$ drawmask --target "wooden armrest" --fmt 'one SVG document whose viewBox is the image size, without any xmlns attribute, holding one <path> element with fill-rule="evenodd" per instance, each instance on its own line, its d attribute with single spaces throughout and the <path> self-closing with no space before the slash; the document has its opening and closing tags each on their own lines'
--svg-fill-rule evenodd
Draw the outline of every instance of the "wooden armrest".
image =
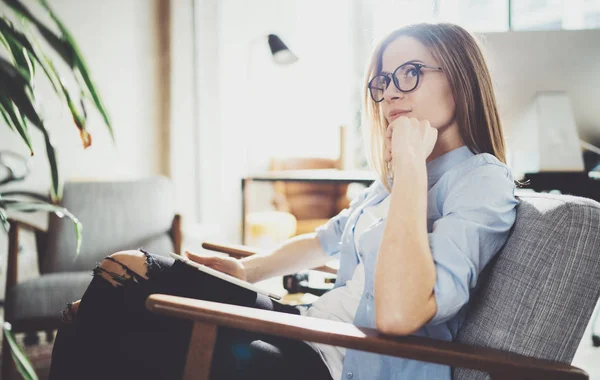
<svg viewBox="0 0 600 380">
<path fill-rule="evenodd" d="M 454 342 L 449 342 L 414 336 L 393 337 L 384 335 L 373 329 L 359 327 L 346 323 L 288 314 L 193 299 L 159 294 L 154 294 L 147 299 L 146 305 L 149 310 L 161 314 L 193 320 L 204 325 L 212 325 L 223 326 L 295 339 L 320 343 L 376 353 L 458 367 L 468 368 L 488 372 L 492 378 L 531 379 L 560 379 L 565 380 L 588 379 L 588 375 L 582 370 L 570 365 L 487 348 L 471 346 Z"/>
<path fill-rule="evenodd" d="M 202 244 L 202 248 L 209 250 L 228 254 L 229 255 L 238 259 L 256 254 L 261 253 L 261 250 L 242 245 L 222 244 L 216 244 L 206 242 Z M 337 274 L 337 270 L 333 268 L 326 265 L 311 269 L 332 274 Z"/>
<path fill-rule="evenodd" d="M 8 221 L 10 225 L 8 236 L 8 249 L 5 290 L 7 291 L 18 283 L 18 263 L 19 241 L 19 232 L 21 228 L 35 232 L 36 243 L 39 250 L 43 245 L 46 231 L 36 226 L 24 221 L 9 218 Z"/>
<path fill-rule="evenodd" d="M 241 258 L 250 256 L 256 254 L 261 253 L 261 251 L 247 246 L 242 245 L 224 244 L 216 244 L 206 242 L 202 244 L 202 248 L 213 251 L 224 253 L 236 258 Z"/>
</svg>

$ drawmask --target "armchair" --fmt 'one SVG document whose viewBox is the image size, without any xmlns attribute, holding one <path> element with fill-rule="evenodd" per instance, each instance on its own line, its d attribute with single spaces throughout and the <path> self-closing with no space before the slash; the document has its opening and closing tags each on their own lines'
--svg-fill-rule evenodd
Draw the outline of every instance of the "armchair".
<svg viewBox="0 0 600 380">
<path fill-rule="evenodd" d="M 179 216 L 175 214 L 173 185 L 163 176 L 134 181 L 108 182 L 66 182 L 61 204 L 77 216 L 83 225 L 81 252 L 75 256 L 76 238 L 71 221 L 51 215 L 47 232 L 32 225 L 18 220 L 10 220 L 4 319 L 11 323 L 13 332 L 36 333 L 41 330 L 51 331 L 60 327 L 60 313 L 67 303 L 81 298 L 92 278 L 91 269 L 109 253 L 127 249 L 145 248 L 153 252 L 180 252 L 182 239 Z M 29 230 L 35 233 L 40 276 L 24 281 L 18 281 L 19 238 L 21 230 Z M 3 357 L 2 378 L 9 378 L 9 373 L 14 370 L 7 339 L 3 339 Z"/>
<path fill-rule="evenodd" d="M 281 182 L 274 182 L 275 195 L 273 203 L 277 210 L 290 213 L 296 218 L 296 235 L 312 232 L 349 205 L 350 201 L 346 194 L 348 188 L 347 184 L 290 183 Z M 324 158 L 273 158 L 270 165 L 272 171 L 293 170 L 328 169 L 341 169 L 341 158 L 337 160 Z"/>
<path fill-rule="evenodd" d="M 528 194 L 520 196 L 516 223 L 506 244 L 484 271 L 467 307 L 467 316 L 453 343 L 414 336 L 395 337 L 383 335 L 376 330 L 343 323 L 171 296 L 156 294 L 147 299 L 147 308 L 156 313 L 193 320 L 194 325 L 186 360 L 184 379 L 208 379 L 217 328 L 224 326 L 407 358 L 453 366 L 453 379 L 528 379 L 533 380 L 550 379 L 565 380 L 588 379 L 588 374 L 570 364 L 599 296 L 600 258 L 600 203 L 588 199 L 564 195 Z"/>
</svg>

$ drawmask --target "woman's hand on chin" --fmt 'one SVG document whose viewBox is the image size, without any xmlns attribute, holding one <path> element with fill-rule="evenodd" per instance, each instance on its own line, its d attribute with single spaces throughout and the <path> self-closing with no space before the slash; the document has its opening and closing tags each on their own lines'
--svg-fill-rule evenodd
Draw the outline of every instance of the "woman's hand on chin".
<svg viewBox="0 0 600 380">
<path fill-rule="evenodd" d="M 384 158 L 386 162 L 391 162 L 396 170 L 394 163 L 419 162 L 425 162 L 434 149 L 438 135 L 438 130 L 430 126 L 429 120 L 419 120 L 415 118 L 410 118 L 402 116 L 392 121 L 388 126 L 385 138 L 385 149 Z"/>
</svg>

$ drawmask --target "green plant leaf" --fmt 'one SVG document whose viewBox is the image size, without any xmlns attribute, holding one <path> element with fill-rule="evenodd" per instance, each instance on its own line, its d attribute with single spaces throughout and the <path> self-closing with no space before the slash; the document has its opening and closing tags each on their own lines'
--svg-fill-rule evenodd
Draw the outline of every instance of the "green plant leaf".
<svg viewBox="0 0 600 380">
<path fill-rule="evenodd" d="M 56 92 L 59 93 L 59 88 L 58 88 L 56 75 L 47 67 L 49 62 L 48 58 L 44 56 L 37 44 L 36 40 L 27 36 L 22 32 L 15 29 L 12 23 L 4 18 L 0 17 L 0 35 L 4 35 L 7 40 L 11 40 L 16 44 L 27 50 L 32 60 L 35 59 L 42 67 L 46 75 Z M 8 48 L 8 41 L 7 46 Z"/>
<path fill-rule="evenodd" d="M 7 111 L 4 110 L 4 108 L 0 102 L 0 113 L 2 116 L 5 122 L 5 123 L 11 130 L 16 131 L 15 127 L 12 124 L 12 122 L 9 115 L 8 115 Z"/>
<path fill-rule="evenodd" d="M 5 211 L 5 210 L 0 208 L 0 221 L 2 224 L 5 230 L 8 232 L 10 225 L 8 221 L 8 217 Z"/>
<path fill-rule="evenodd" d="M 6 80 L 10 80 L 10 84 L 15 86 L 27 88 L 31 89 L 30 77 L 27 71 L 22 69 L 18 66 L 14 66 L 11 62 L 7 60 L 0 56 L 0 74 L 5 77 Z"/>
<path fill-rule="evenodd" d="M 30 83 L 33 77 L 34 71 L 33 63 L 30 61 L 29 56 L 27 50 L 18 44 L 12 39 L 8 38 L 7 41 L 9 45 L 9 48 L 14 59 L 15 64 L 19 69 L 22 73 L 27 74 L 26 80 Z"/>
<path fill-rule="evenodd" d="M 34 52 L 34 49 L 29 40 L 23 33 L 15 29 L 13 24 L 9 20 L 4 17 L 0 17 L 0 31 L 5 38 L 11 38 L 24 47 L 28 50 Z"/>
<path fill-rule="evenodd" d="M 28 121 L 43 133 L 51 172 L 52 186 L 52 200 L 58 200 L 61 195 L 58 166 L 55 150 L 43 121 L 36 109 L 35 94 L 33 90 L 33 84 L 35 68 L 39 64 L 57 93 L 68 107 L 75 123 L 79 130 L 84 147 L 91 145 L 91 138 L 86 127 L 87 113 L 83 99 L 90 97 L 103 117 L 114 142 L 114 134 L 108 114 L 99 96 L 79 49 L 70 33 L 51 9 L 49 3 L 44 0 L 37 0 L 48 13 L 60 31 L 60 35 L 51 30 L 30 12 L 21 0 L 0 0 L 22 18 L 24 32 L 16 30 L 11 22 L 0 16 L 0 41 L 11 55 L 14 64 L 0 56 L 0 114 L 8 126 L 19 133 L 33 154 L 28 128 Z M 36 29 L 50 47 L 65 61 L 72 71 L 80 90 L 80 98 L 73 97 L 52 62 L 38 45 L 37 40 L 31 36 L 29 26 Z"/>
<path fill-rule="evenodd" d="M 91 136 L 87 130 L 86 125 L 86 118 L 85 114 L 80 114 L 70 94 L 64 85 L 61 80 L 61 87 L 67 104 L 71 113 L 74 122 L 80 132 L 80 138 L 83 144 L 84 148 L 88 148 L 91 144 Z"/>
<path fill-rule="evenodd" d="M 14 67 L 11 63 L 0 57 L 0 81 L 3 85 L 0 89 L 0 94 L 4 93 L 16 105 L 20 112 L 22 114 L 35 125 L 39 127 L 43 125 L 42 119 L 39 116 L 32 101 L 31 97 L 28 92 L 32 87 L 26 78 L 26 74 L 22 73 L 18 68 Z"/>
<path fill-rule="evenodd" d="M 60 199 L 62 195 L 62 190 L 60 182 L 57 158 L 55 149 L 53 145 L 49 134 L 47 130 L 43 127 L 37 127 L 42 133 L 44 137 L 46 152 L 49 162 L 51 174 L 51 179 L 52 183 L 51 190 L 51 197 L 54 202 Z"/>
<path fill-rule="evenodd" d="M 11 350 L 12 357 L 16 365 L 18 370 L 22 377 L 26 380 L 38 380 L 38 377 L 32 365 L 28 359 L 26 355 L 22 349 L 18 344 L 12 332 L 12 325 L 8 322 L 4 322 L 3 327 L 4 339 L 7 339 L 8 343 Z"/>
<path fill-rule="evenodd" d="M 72 97 L 63 81 L 51 61 L 36 51 L 35 44 L 30 42 L 26 35 L 16 30 L 10 22 L 4 19 L 0 18 L 0 32 L 5 33 L 10 48 L 19 54 L 19 50 L 24 50 L 20 57 L 20 61 L 25 65 L 25 69 L 30 70 L 33 74 L 34 66 L 29 64 L 28 57 L 31 56 L 41 65 L 46 76 L 53 86 L 57 93 L 67 105 L 69 109 L 75 124 L 80 131 L 80 135 L 84 148 L 91 146 L 91 136 L 87 130 L 86 125 L 86 117 L 85 112 L 80 112 L 74 102 Z"/>
<path fill-rule="evenodd" d="M 58 165 L 55 149 L 52 143 L 49 133 L 45 127 L 31 103 L 25 105 L 25 107 L 29 106 L 33 117 L 37 119 L 37 123 L 33 123 L 36 128 L 43 134 L 45 144 L 46 152 L 49 162 L 51 174 L 51 192 L 53 200 L 59 200 L 62 192 L 60 185 Z M 14 107 L 12 102 L 10 102 L 10 98 L 15 99 L 14 93 L 6 95 L 2 94 L 6 87 L 0 87 L 0 104 L 8 114 L 14 126 L 19 132 L 30 148 L 31 152 L 33 153 L 28 132 L 26 128 L 26 123 L 19 112 L 20 107 Z M 29 97 L 20 95 L 25 98 L 21 103 L 25 102 L 29 102 Z M 0 67 L 0 75 L 1 73 L 1 65 Z M 29 115 L 26 116 L 29 120 Z"/>
<path fill-rule="evenodd" d="M 64 43 L 68 46 L 74 60 L 74 64 L 78 69 L 97 108 L 103 117 L 104 120 L 114 141 L 114 134 L 111 122 L 105 107 L 100 97 L 99 96 L 84 59 L 77 44 L 69 31 L 53 11 L 47 0 L 38 0 L 47 11 L 60 30 L 64 39 Z"/>
<path fill-rule="evenodd" d="M 2 32 L 0 30 L 0 43 L 5 46 L 5 48 L 9 49 L 8 43 L 5 38 Z"/>
<path fill-rule="evenodd" d="M 70 67 L 77 70 L 81 76 L 89 93 L 97 108 L 101 114 L 109 130 L 111 137 L 114 142 L 114 133 L 111 122 L 105 107 L 99 96 L 88 70 L 85 62 L 73 38 L 69 32 L 52 10 L 47 2 L 43 0 L 38 0 L 43 7 L 47 10 L 53 20 L 59 28 L 62 34 L 62 38 L 57 36 L 41 22 L 18 0 L 4 0 L 5 3 L 28 20 L 34 24 L 42 36 L 48 43 L 63 59 Z"/>
<path fill-rule="evenodd" d="M 5 121 L 14 129 L 15 129 L 24 141 L 29 149 L 32 156 L 33 154 L 33 147 L 31 143 L 31 138 L 27 126 L 22 117 L 19 111 L 10 100 L 10 98 L 2 93 L 2 89 L 0 89 L 0 106 L 1 112 Z"/>
<path fill-rule="evenodd" d="M 67 209 L 61 206 L 49 203 L 37 201 L 24 201 L 4 198 L 0 200 L 0 208 L 4 208 L 5 210 L 9 210 L 21 212 L 33 212 L 42 211 L 55 213 L 60 217 L 66 216 L 74 223 L 77 242 L 76 254 L 79 254 L 81 246 L 82 236 L 82 225 L 78 218 Z"/>
<path fill-rule="evenodd" d="M 23 17 L 36 26 L 39 32 L 48 43 L 65 61 L 70 67 L 74 67 L 73 60 L 73 55 L 72 53 L 61 38 L 57 36 L 31 13 L 20 0 L 3 0 L 6 4 Z"/>
<path fill-rule="evenodd" d="M 5 44 L 11 51 L 15 60 L 20 66 L 27 67 L 31 77 L 35 74 L 35 68 L 34 61 L 41 62 L 36 51 L 27 37 L 22 33 L 14 28 L 13 24 L 7 19 L 3 17 L 0 17 L 0 35 L 4 38 Z"/>
</svg>

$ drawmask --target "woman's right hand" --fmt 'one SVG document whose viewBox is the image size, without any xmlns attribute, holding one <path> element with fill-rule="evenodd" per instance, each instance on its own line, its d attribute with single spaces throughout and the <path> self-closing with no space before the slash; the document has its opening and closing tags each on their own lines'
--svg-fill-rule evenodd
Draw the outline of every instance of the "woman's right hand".
<svg viewBox="0 0 600 380">
<path fill-rule="evenodd" d="M 386 131 L 384 139 L 384 160 L 386 164 L 388 171 L 389 178 L 393 178 L 392 163 L 392 135 L 391 130 L 389 127 Z"/>
<path fill-rule="evenodd" d="M 389 164 L 392 160 L 392 131 L 389 127 L 385 132 L 384 141 L 384 161 Z"/>
<path fill-rule="evenodd" d="M 184 255 L 193 261 L 219 271 L 230 275 L 242 280 L 246 281 L 247 277 L 245 267 L 241 261 L 230 257 L 213 256 L 207 257 L 198 255 L 189 251 L 185 251 Z"/>
</svg>

